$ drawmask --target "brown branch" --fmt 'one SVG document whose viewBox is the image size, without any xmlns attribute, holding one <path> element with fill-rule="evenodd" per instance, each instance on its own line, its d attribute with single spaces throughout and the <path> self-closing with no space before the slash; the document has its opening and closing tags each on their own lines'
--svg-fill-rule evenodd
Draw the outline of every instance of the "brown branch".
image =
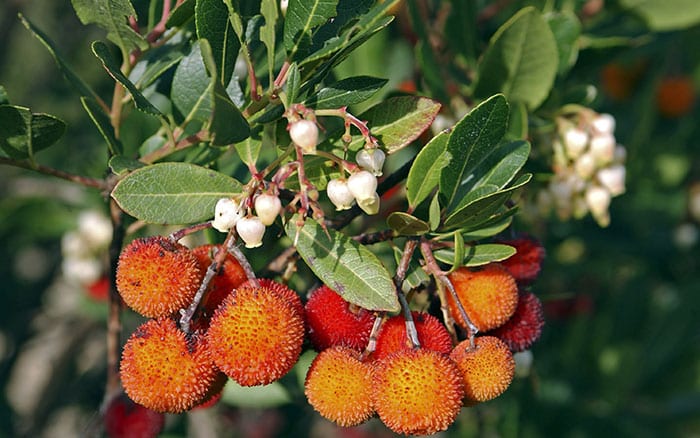
<svg viewBox="0 0 700 438">
<path fill-rule="evenodd" d="M 110 187 L 105 180 L 92 178 L 73 174 L 49 167 L 37 164 L 37 166 L 25 161 L 20 161 L 4 157 L 0 157 L 0 164 L 3 164 L 25 169 L 32 170 L 39 173 L 56 177 L 76 183 L 84 186 L 102 190 L 106 190 Z"/>
</svg>

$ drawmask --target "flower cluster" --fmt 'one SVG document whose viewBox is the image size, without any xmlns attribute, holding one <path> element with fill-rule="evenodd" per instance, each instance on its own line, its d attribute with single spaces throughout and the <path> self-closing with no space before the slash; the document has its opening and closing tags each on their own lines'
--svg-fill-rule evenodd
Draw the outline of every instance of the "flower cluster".
<svg viewBox="0 0 700 438">
<path fill-rule="evenodd" d="M 552 144 L 554 152 L 553 159 L 553 168 L 554 174 L 546 190 L 539 193 L 538 205 L 545 211 L 553 207 L 561 219 L 580 218 L 590 213 L 600 226 L 606 226 L 610 223 L 609 206 L 612 198 L 625 193 L 625 167 L 626 149 L 617 143 L 614 135 L 615 119 L 611 114 L 600 114 L 587 108 L 582 108 L 576 112 L 557 119 L 557 132 Z"/>
</svg>

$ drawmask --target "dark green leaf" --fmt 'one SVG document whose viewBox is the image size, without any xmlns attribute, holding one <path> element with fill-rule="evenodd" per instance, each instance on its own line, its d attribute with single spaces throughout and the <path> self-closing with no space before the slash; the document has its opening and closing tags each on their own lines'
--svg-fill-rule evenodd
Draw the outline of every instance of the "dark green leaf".
<svg viewBox="0 0 700 438">
<path fill-rule="evenodd" d="M 298 59 L 299 55 L 304 56 L 306 50 L 311 44 L 312 35 L 313 29 L 323 24 L 328 20 L 336 15 L 336 6 L 339 0 L 290 0 L 285 18 L 284 33 L 284 45 L 289 59 L 294 60 Z"/>
<path fill-rule="evenodd" d="M 141 168 L 128 175 L 117 184 L 111 195 L 123 210 L 134 217 L 149 223 L 168 224 L 186 224 L 204 221 L 213 218 L 215 204 L 220 198 L 229 197 L 241 191 L 241 184 L 234 179 L 215 171 L 187 163 L 161 163 Z"/>
<path fill-rule="evenodd" d="M 523 102 L 511 102 L 509 106 L 510 107 L 510 111 L 508 127 L 505 137 L 506 140 L 517 140 L 527 138 L 529 129 L 528 122 L 528 113 L 527 108 Z"/>
<path fill-rule="evenodd" d="M 91 87 L 81 79 L 65 61 L 62 56 L 58 53 L 54 44 L 48 37 L 21 14 L 18 15 L 24 25 L 46 48 L 54 59 L 59 69 L 68 82 L 72 85 L 81 96 L 89 97 L 96 101 L 99 101 L 99 97 Z"/>
<path fill-rule="evenodd" d="M 436 193 L 431 201 L 429 208 L 429 222 L 431 231 L 438 229 L 441 219 L 441 210 L 439 200 L 439 193 Z"/>
<path fill-rule="evenodd" d="M 129 172 L 136 170 L 145 166 L 145 164 L 139 161 L 126 157 L 122 155 L 115 155 L 110 159 L 108 164 L 112 172 L 116 175 L 122 175 Z"/>
<path fill-rule="evenodd" d="M 461 230 L 463 237 L 465 241 L 473 241 L 495 236 L 505 230 L 512 223 L 513 217 L 518 210 L 518 207 L 510 207 L 503 206 L 485 220 L 475 225 L 470 226 Z"/>
<path fill-rule="evenodd" d="M 166 25 L 167 28 L 177 27 L 181 27 L 193 18 L 195 13 L 195 8 L 196 0 L 185 0 L 178 6 L 172 12 L 168 18 Z"/>
<path fill-rule="evenodd" d="M 454 261 L 450 270 L 452 272 L 454 271 L 463 265 L 465 254 L 465 249 L 464 239 L 461 233 L 454 233 Z"/>
<path fill-rule="evenodd" d="M 492 38 L 490 44 L 479 65 L 479 75 L 474 90 L 475 97 L 483 98 L 501 92 L 511 101 L 519 101 L 524 103 L 531 109 L 537 108 L 548 95 L 553 85 L 559 63 L 559 56 L 555 39 L 549 27 L 539 12 L 533 7 L 526 7 L 519 11 L 500 28 Z"/>
<path fill-rule="evenodd" d="M 417 207 L 423 200 L 427 198 L 440 181 L 440 176 L 443 168 L 449 164 L 452 155 L 447 150 L 447 145 L 449 137 L 449 132 L 443 131 L 429 141 L 417 155 L 408 175 L 406 184 L 407 198 L 409 205 L 413 208 Z"/>
<path fill-rule="evenodd" d="M 620 4 L 623 8 L 628 9 L 642 17 L 650 29 L 657 31 L 670 31 L 684 29 L 688 28 L 700 22 L 700 3 L 695 0 L 620 0 Z"/>
<path fill-rule="evenodd" d="M 261 5 L 261 13 L 266 23 L 260 27 L 260 41 L 265 45 L 266 49 L 269 81 L 272 82 L 274 78 L 276 31 L 276 25 L 278 17 L 277 0 L 262 0 Z"/>
<path fill-rule="evenodd" d="M 357 76 L 344 79 L 322 88 L 318 93 L 314 95 L 305 102 L 306 105 L 318 109 L 328 109 L 339 108 L 356 104 L 364 101 L 368 99 L 387 83 L 387 80 L 368 76 Z"/>
<path fill-rule="evenodd" d="M 251 136 L 241 142 L 234 145 L 239 156 L 241 160 L 244 163 L 249 166 L 253 166 L 256 164 L 262 145 L 261 139 L 255 139 Z"/>
<path fill-rule="evenodd" d="M 207 40 L 201 39 L 200 44 L 202 58 L 211 76 L 211 81 L 209 88 L 213 104 L 213 108 L 211 116 L 211 144 L 215 146 L 223 146 L 242 141 L 249 136 L 250 130 L 248 123 L 240 111 L 230 98 L 217 76 L 216 71 L 217 67 L 215 63 L 209 46 Z"/>
<path fill-rule="evenodd" d="M 469 194 L 473 189 L 486 185 L 495 186 L 497 190 L 505 187 L 515 176 L 520 170 L 528 159 L 530 150 L 530 146 L 528 142 L 522 140 L 503 144 L 494 147 L 484 158 L 482 162 L 469 174 L 467 182 L 460 186 L 456 200 L 460 198 L 460 194 L 465 193 L 464 198 L 469 198 Z M 463 201 L 461 199 L 457 204 L 456 210 L 463 204 Z"/>
<path fill-rule="evenodd" d="M 424 78 L 425 82 L 435 98 L 443 102 L 449 101 L 449 97 L 445 89 L 445 81 L 441 73 L 441 67 L 436 59 L 432 46 L 421 40 L 416 44 L 416 59 Z"/>
<path fill-rule="evenodd" d="M 581 33 L 581 24 L 578 18 L 572 13 L 552 13 L 545 16 L 546 19 L 555 38 L 559 55 L 558 68 L 558 74 L 565 74 L 575 63 L 577 59 L 579 46 L 578 39 Z"/>
<path fill-rule="evenodd" d="M 114 43 L 121 49 L 122 55 L 126 55 L 130 52 L 137 49 L 144 50 L 148 48 L 148 44 L 144 38 L 133 30 L 128 23 L 128 17 L 136 17 L 136 12 L 129 0 L 71 0 L 74 8 L 80 20 L 84 24 L 95 24 L 103 29 L 107 32 L 107 38 Z"/>
<path fill-rule="evenodd" d="M 499 142 L 505 133 L 508 121 L 509 110 L 507 102 L 503 95 L 495 95 L 475 108 L 456 124 L 451 133 L 447 145 L 447 151 L 451 156 L 451 161 L 442 171 L 440 178 L 440 192 L 444 197 L 448 208 L 460 201 L 459 192 L 461 185 L 468 181 L 474 170 Z"/>
<path fill-rule="evenodd" d="M 421 236 L 429 232 L 430 228 L 429 224 L 407 213 L 401 212 L 392 212 L 387 219 L 387 223 L 390 228 L 400 235 L 407 236 Z"/>
<path fill-rule="evenodd" d="M 182 60 L 189 49 L 189 45 L 185 42 L 176 44 L 168 44 L 148 51 L 143 58 L 139 61 L 131 72 L 129 78 L 138 89 L 144 89 L 150 85 L 168 70 Z"/>
<path fill-rule="evenodd" d="M 222 0 L 197 0 L 195 11 L 195 20 L 198 39 L 206 39 L 210 45 L 213 59 L 216 65 L 216 74 L 222 84 L 228 84 L 231 78 L 240 47 L 240 43 L 237 36 L 234 32 L 229 19 L 229 10 Z"/>
<path fill-rule="evenodd" d="M 296 244 L 297 250 L 306 263 L 319 279 L 349 302 L 369 310 L 386 311 L 396 311 L 400 308 L 396 295 L 395 287 L 390 274 L 373 252 L 344 234 L 331 229 L 325 230 L 314 220 L 308 218 L 300 229 L 296 224 L 300 216 L 296 215 L 287 222 L 286 233 Z"/>
<path fill-rule="evenodd" d="M 424 97 L 412 96 L 400 96 L 388 99 L 371 108 L 361 115 L 361 119 L 367 120 L 371 133 L 389 154 L 396 152 L 409 144 L 419 136 L 431 125 L 441 106 L 438 102 Z M 349 150 L 359 150 L 364 144 L 363 138 L 358 138 L 349 145 Z"/>
<path fill-rule="evenodd" d="M 176 108 L 189 119 L 205 121 L 210 117 L 211 109 L 211 97 L 207 90 L 210 85 L 211 81 L 202 60 L 201 51 L 199 42 L 195 42 L 192 46 L 188 55 L 185 56 L 178 65 L 174 74 L 171 93 L 171 98 Z"/>
<path fill-rule="evenodd" d="M 473 267 L 485 265 L 490 263 L 504 260 L 512 256 L 516 252 L 514 248 L 510 246 L 502 244 L 482 244 L 478 245 L 470 246 L 465 247 L 463 252 L 464 256 L 460 264 L 469 267 Z M 448 249 L 441 249 L 433 253 L 436 259 L 444 263 L 451 265 L 455 264 L 455 254 L 454 250 Z"/>
<path fill-rule="evenodd" d="M 10 157 L 16 159 L 23 159 L 33 157 L 34 153 L 47 148 L 53 144 L 64 134 L 66 127 L 65 122 L 51 115 L 40 113 L 32 113 L 29 108 L 11 105 L 0 105 L 0 148 Z"/>
<path fill-rule="evenodd" d="M 121 71 L 119 62 L 114 58 L 107 45 L 100 41 L 95 41 L 92 45 L 93 52 L 100 60 L 107 71 L 113 78 L 124 86 L 131 94 L 137 108 L 147 113 L 158 116 L 164 117 L 162 113 L 152 104 L 150 103 L 136 87 Z"/>
<path fill-rule="evenodd" d="M 445 30 L 446 37 L 445 40 L 451 46 L 454 51 L 459 53 L 465 57 L 468 61 L 473 62 L 477 56 L 477 36 L 479 29 L 477 23 L 478 5 L 472 0 L 451 0 L 452 7 L 446 21 Z"/>
<path fill-rule="evenodd" d="M 109 118 L 102 110 L 103 109 L 91 99 L 85 97 L 81 97 L 81 103 L 107 144 L 109 150 L 111 155 L 119 155 L 124 151 L 120 141 L 115 137 L 113 127 Z"/>
<path fill-rule="evenodd" d="M 288 107 L 297 102 L 297 98 L 299 94 L 301 83 L 301 79 L 299 69 L 297 63 L 292 63 L 290 66 L 287 74 L 288 76 L 286 87 L 286 103 Z"/>
<path fill-rule="evenodd" d="M 4 88 L 1 84 L 0 87 L 0 105 L 8 104 L 9 102 L 9 97 L 6 91 L 5 86 Z"/>
</svg>

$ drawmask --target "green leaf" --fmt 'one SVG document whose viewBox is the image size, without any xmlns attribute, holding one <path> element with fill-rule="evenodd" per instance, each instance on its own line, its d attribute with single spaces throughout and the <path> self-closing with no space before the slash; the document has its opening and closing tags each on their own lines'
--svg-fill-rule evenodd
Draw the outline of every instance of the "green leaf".
<svg viewBox="0 0 700 438">
<path fill-rule="evenodd" d="M 241 160 L 244 163 L 249 166 L 255 166 L 262 146 L 262 142 L 260 139 L 256 139 L 251 136 L 241 142 L 235 144 L 234 146 Z"/>
<path fill-rule="evenodd" d="M 297 102 L 298 97 L 301 85 L 301 78 L 298 66 L 296 63 L 292 63 L 289 68 L 287 75 L 288 75 L 286 87 L 286 106 L 288 107 Z"/>
<path fill-rule="evenodd" d="M 195 42 L 190 49 L 189 54 L 184 57 L 178 65 L 174 74 L 172 86 L 171 97 L 173 103 L 178 110 L 189 119 L 205 121 L 210 117 L 212 103 L 211 102 L 210 93 L 206 92 L 210 85 L 211 81 L 203 62 L 199 42 Z"/>
<path fill-rule="evenodd" d="M 663 32 L 684 29 L 691 27 L 700 22 L 700 3 L 695 0 L 620 0 L 620 4 L 623 8 L 628 9 L 642 18 L 651 30 Z"/>
<path fill-rule="evenodd" d="M 32 113 L 29 108 L 11 105 L 0 105 L 0 147 L 10 158 L 21 159 L 31 158 L 36 152 L 48 148 L 64 135 L 66 127 L 65 122 L 49 114 L 37 113 Z"/>
<path fill-rule="evenodd" d="M 456 124 L 451 133 L 447 145 L 447 151 L 451 156 L 451 161 L 442 171 L 440 178 L 440 193 L 445 197 L 447 207 L 459 202 L 460 186 L 468 182 L 474 170 L 499 142 L 505 133 L 508 121 L 509 110 L 507 102 L 503 95 L 498 94 L 483 102 L 469 113 Z"/>
<path fill-rule="evenodd" d="M 58 68 L 66 79 L 76 90 L 82 96 L 89 97 L 97 101 L 101 100 L 96 93 L 87 83 L 83 81 L 65 61 L 58 51 L 51 39 L 35 26 L 21 14 L 18 15 L 23 24 L 46 48 L 54 59 Z"/>
<path fill-rule="evenodd" d="M 248 123 L 238 108 L 232 101 L 223 85 L 218 79 L 215 61 L 207 40 L 201 38 L 200 43 L 202 58 L 211 76 L 211 82 L 209 86 L 209 90 L 213 104 L 210 132 L 211 132 L 211 144 L 215 146 L 223 146 L 242 141 L 250 135 L 250 129 Z"/>
<path fill-rule="evenodd" d="M 9 102 L 9 97 L 5 88 L 1 84 L 0 87 L 0 105 L 8 104 Z"/>
<path fill-rule="evenodd" d="M 478 68 L 478 79 L 473 92 L 477 98 L 482 98 L 501 92 L 511 101 L 522 101 L 531 109 L 537 108 L 548 95 L 554 82 L 559 63 L 559 55 L 554 37 L 551 30 L 539 12 L 533 7 L 527 7 L 520 10 L 500 28 L 492 38 Z"/>
<path fill-rule="evenodd" d="M 73 6 L 80 20 L 84 24 L 95 24 L 103 29 L 107 31 L 107 38 L 114 43 L 121 49 L 122 55 L 126 55 L 130 52 L 137 49 L 144 50 L 148 48 L 148 44 L 144 38 L 133 30 L 128 23 L 128 17 L 136 17 L 136 12 L 129 0 L 71 0 Z"/>
<path fill-rule="evenodd" d="M 388 82 L 386 79 L 376 78 L 368 76 L 355 76 L 336 82 L 321 89 L 314 95 L 309 98 L 305 103 L 308 106 L 318 109 L 331 109 L 344 107 L 356 104 L 367 100 Z"/>
<path fill-rule="evenodd" d="M 478 5 L 472 0 L 451 0 L 452 7 L 448 16 L 445 27 L 446 41 L 454 51 L 461 54 L 471 63 L 476 59 L 479 26 L 477 25 Z"/>
<path fill-rule="evenodd" d="M 138 89 L 144 89 L 150 85 L 168 70 L 183 59 L 189 49 L 189 45 L 185 42 L 174 44 L 168 44 L 148 51 L 140 61 L 136 65 L 129 75 L 129 78 Z"/>
<path fill-rule="evenodd" d="M 107 71 L 113 78 L 124 86 L 131 94 L 135 104 L 138 109 L 147 113 L 158 116 L 165 117 L 152 103 L 149 102 L 137 88 L 121 71 L 119 62 L 114 58 L 107 45 L 103 42 L 99 41 L 95 41 L 92 45 L 92 50 L 96 57 L 98 57 Z"/>
<path fill-rule="evenodd" d="M 183 26 L 194 17 L 195 12 L 196 0 L 185 0 L 178 6 L 172 11 L 166 23 L 167 28 L 177 27 L 181 27 Z"/>
<path fill-rule="evenodd" d="M 122 175 L 140 168 L 144 167 L 145 165 L 143 162 L 126 157 L 122 155 L 114 155 L 109 161 L 108 165 L 111 171 L 116 175 Z"/>
<path fill-rule="evenodd" d="M 422 236 L 431 230 L 429 224 L 407 213 L 401 212 L 392 212 L 387 219 L 387 223 L 390 228 L 400 235 L 407 236 Z"/>
<path fill-rule="evenodd" d="M 107 144 L 110 155 L 118 155 L 124 152 L 121 142 L 115 136 L 113 127 L 109 118 L 102 110 L 100 106 L 96 104 L 94 100 L 85 97 L 81 97 L 81 103 Z"/>
<path fill-rule="evenodd" d="M 292 399 L 288 391 L 279 380 L 267 385 L 253 386 L 241 386 L 230 378 L 223 390 L 221 401 L 229 405 L 244 408 L 254 408 L 258 409 L 279 407 L 291 403 Z"/>
<path fill-rule="evenodd" d="M 455 233 L 454 236 L 454 259 L 453 257 L 454 262 L 450 271 L 452 272 L 461 267 L 464 261 L 465 249 L 464 239 L 461 233 Z"/>
<path fill-rule="evenodd" d="M 408 145 L 425 131 L 432 123 L 439 111 L 441 106 L 439 102 L 424 97 L 412 96 L 401 96 L 388 99 L 374 106 L 360 116 L 360 118 L 367 121 L 371 133 L 389 154 L 394 153 Z M 364 139 L 358 137 L 349 146 L 349 150 L 359 150 L 364 144 Z"/>
<path fill-rule="evenodd" d="M 297 250 L 308 266 L 321 281 L 341 295 L 345 300 L 369 310 L 397 312 L 400 308 L 396 295 L 395 287 L 390 274 L 373 252 L 344 234 L 331 229 L 325 230 L 314 219 L 307 219 L 300 229 L 296 224 L 300 217 L 296 215 L 288 221 L 286 228 L 287 235 L 296 242 Z"/>
<path fill-rule="evenodd" d="M 578 40 L 581 33 L 581 23 L 574 13 L 551 13 L 545 17 L 555 39 L 559 56 L 557 73 L 562 74 L 567 72 L 575 63 L 577 59 L 579 47 Z"/>
<path fill-rule="evenodd" d="M 492 237 L 504 231 L 512 223 L 513 217 L 518 210 L 518 207 L 509 207 L 503 206 L 485 220 L 473 226 L 470 226 L 461 230 L 463 237 L 465 241 L 471 241 L 480 240 L 488 237 Z"/>
<path fill-rule="evenodd" d="M 216 65 L 216 75 L 222 84 L 228 84 L 231 78 L 240 47 L 240 43 L 237 36 L 234 32 L 229 19 L 229 10 L 226 4 L 221 0 L 197 0 L 195 10 L 195 20 L 198 39 L 206 39 L 210 45 L 213 59 Z"/>
<path fill-rule="evenodd" d="M 429 208 L 429 222 L 431 231 L 438 229 L 441 219 L 441 209 L 439 201 L 439 193 L 436 193 L 430 203 Z"/>
<path fill-rule="evenodd" d="M 524 165 L 528 158 L 530 151 L 530 146 L 528 142 L 520 140 L 514 142 L 506 143 L 496 146 L 484 157 L 482 162 L 469 174 L 468 181 L 459 188 L 458 193 L 464 193 L 467 199 L 470 191 L 481 186 L 490 185 L 500 189 L 504 187 L 511 181 Z M 462 201 L 459 201 L 458 206 L 462 206 Z"/>
<path fill-rule="evenodd" d="M 261 13 L 265 20 L 265 24 L 260 27 L 260 41 L 265 45 L 267 57 L 268 73 L 270 84 L 274 80 L 276 29 L 276 25 L 278 18 L 277 0 L 262 0 L 261 5 Z"/>
<path fill-rule="evenodd" d="M 445 88 L 445 81 L 441 73 L 441 68 L 435 56 L 432 46 L 420 39 L 416 45 L 416 59 L 424 78 L 425 82 L 435 98 L 443 102 L 449 101 L 449 97 Z"/>
<path fill-rule="evenodd" d="M 505 140 L 517 140 L 527 138 L 529 130 L 528 121 L 528 113 L 527 108 L 523 102 L 511 102 L 509 106 L 510 108 L 509 121 L 507 131 L 505 134 Z"/>
<path fill-rule="evenodd" d="M 311 44 L 313 29 L 323 24 L 336 15 L 336 6 L 339 0 L 290 0 L 285 18 L 284 33 L 284 45 L 287 52 L 287 56 L 289 60 L 297 60 L 300 56 L 304 56 L 306 50 Z"/>
<path fill-rule="evenodd" d="M 410 259 L 409 265 L 406 276 L 402 285 L 402 292 L 407 293 L 413 289 L 426 285 L 430 283 L 430 278 L 420 265 L 413 259 Z M 402 252 L 398 247 L 394 247 L 393 250 L 395 260 L 397 264 L 401 262 Z"/>
<path fill-rule="evenodd" d="M 415 209 L 422 201 L 428 197 L 435 187 L 439 184 L 441 173 L 444 167 L 450 163 L 451 155 L 447 150 L 447 145 L 450 134 L 444 130 L 430 140 L 417 155 L 408 175 L 406 184 L 407 198 L 410 207 Z"/>
<path fill-rule="evenodd" d="M 125 212 L 136 218 L 149 223 L 168 224 L 186 224 L 205 221 L 213 217 L 215 204 L 220 198 L 229 197 L 241 191 L 241 184 L 234 179 L 215 171 L 191 164 L 174 162 L 172 163 L 160 163 L 138 169 L 119 181 L 112 192 L 111 196 Z"/>
<path fill-rule="evenodd" d="M 492 191 L 495 186 L 489 185 L 482 185 L 473 192 L 479 193 L 479 196 L 469 196 L 469 201 L 464 203 L 445 219 L 444 226 L 445 229 L 462 228 L 472 227 L 481 224 L 486 221 L 501 208 L 502 205 L 512 196 L 512 192 L 524 186 L 531 178 L 532 174 L 524 174 L 515 183 L 506 189 L 497 191 Z"/>
<path fill-rule="evenodd" d="M 513 247 L 503 244 L 479 244 L 481 245 L 465 246 L 464 256 L 461 262 L 457 261 L 458 264 L 469 267 L 473 267 L 485 265 L 490 263 L 504 260 L 512 256 L 517 251 Z M 451 265 L 455 265 L 455 255 L 454 250 L 448 249 L 441 249 L 433 253 L 436 259 L 444 263 Z"/>
</svg>

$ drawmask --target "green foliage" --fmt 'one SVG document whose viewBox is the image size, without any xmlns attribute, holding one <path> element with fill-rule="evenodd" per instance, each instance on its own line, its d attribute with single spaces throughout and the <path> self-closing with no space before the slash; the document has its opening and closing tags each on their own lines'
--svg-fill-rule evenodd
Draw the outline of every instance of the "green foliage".
<svg viewBox="0 0 700 438">
<path fill-rule="evenodd" d="M 35 153 L 52 145 L 64 134 L 66 126 L 63 121 L 51 115 L 38 113 L 34 113 L 28 108 L 6 104 L 0 106 L 0 148 L 10 157 L 16 159 L 33 158 Z"/>
</svg>

